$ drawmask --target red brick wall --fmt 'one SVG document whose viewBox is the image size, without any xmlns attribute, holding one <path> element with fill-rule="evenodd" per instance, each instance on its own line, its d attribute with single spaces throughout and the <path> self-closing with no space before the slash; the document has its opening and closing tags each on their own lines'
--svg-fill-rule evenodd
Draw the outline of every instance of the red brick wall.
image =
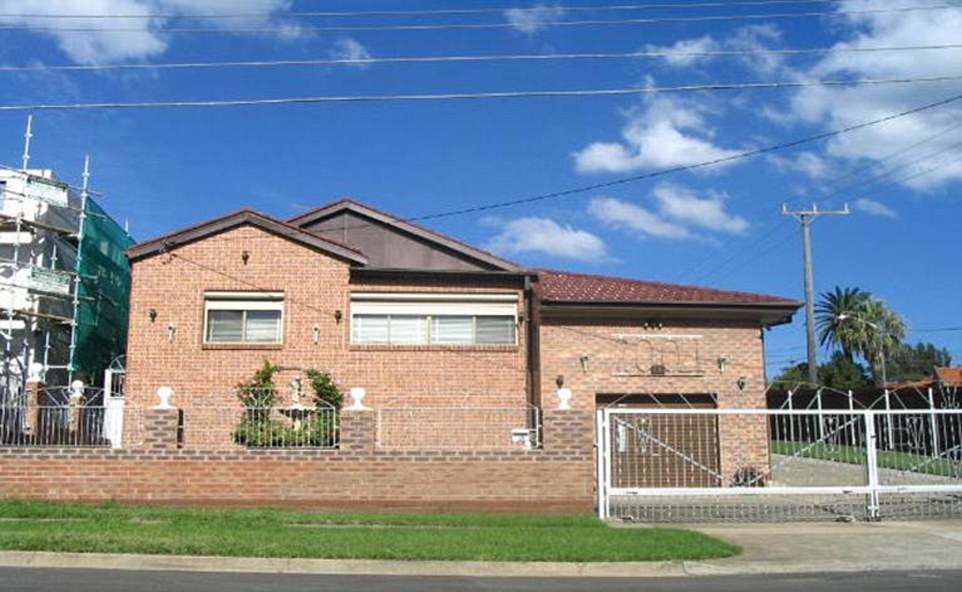
<svg viewBox="0 0 962 592">
<path fill-rule="evenodd" d="M 757 323 L 730 321 L 726 322 L 663 320 L 660 327 L 646 327 L 644 321 L 633 322 L 550 320 L 543 323 L 541 331 L 541 358 L 542 398 L 546 407 L 556 404 L 556 378 L 563 375 L 565 387 L 573 391 L 572 406 L 581 409 L 595 409 L 596 394 L 716 394 L 719 409 L 765 408 L 763 349 L 762 331 Z M 763 417 L 723 417 L 719 419 L 719 437 L 721 472 L 727 484 L 740 467 L 766 468 L 769 462 L 766 421 Z M 666 376 L 631 376 L 640 369 L 649 369 L 652 363 L 663 363 L 669 372 Z M 659 355 L 658 344 L 667 343 L 666 336 L 697 336 L 697 339 L 677 339 L 678 350 L 673 346 L 664 347 Z M 670 374 L 675 370 L 700 370 L 697 376 L 682 376 Z M 744 389 L 739 389 L 736 382 L 740 376 L 746 380 Z M 717 361 L 721 357 L 728 359 L 723 371 Z M 583 368 L 581 359 L 586 354 L 588 362 L 587 371 Z M 647 342 L 641 339 L 642 335 L 653 337 Z"/>
<path fill-rule="evenodd" d="M 548 411 L 544 428 L 546 447 L 542 450 L 382 451 L 374 447 L 374 412 L 343 412 L 342 442 L 339 450 L 260 450 L 218 451 L 157 449 L 143 450 L 0 448 L 0 497 L 84 501 L 116 500 L 134 502 L 260 505 L 292 505 L 321 508 L 376 507 L 410 507 L 466 510 L 489 509 L 542 512 L 555 511 L 590 511 L 593 504 L 591 413 L 584 411 Z M 169 413 L 145 420 L 155 430 L 170 430 Z M 150 441 L 168 441 L 162 435 L 155 435 Z"/>
<path fill-rule="evenodd" d="M 249 377 L 266 359 L 286 367 L 312 368 L 328 371 L 344 388 L 365 387 L 368 393 L 367 404 L 374 406 L 487 406 L 522 407 L 525 403 L 525 339 L 519 330 L 519 346 L 486 348 L 441 346 L 417 347 L 350 346 L 350 295 L 352 291 L 516 292 L 521 307 L 522 291 L 515 285 L 440 284 L 353 281 L 347 263 L 252 227 L 241 227 L 134 263 L 129 340 L 127 393 L 129 405 L 153 406 L 158 386 L 173 386 L 176 405 L 186 410 L 194 422 L 203 421 L 201 411 L 234 404 L 233 386 Z M 285 299 L 283 344 L 276 346 L 241 347 L 203 345 L 204 291 L 284 291 Z M 289 380 L 297 373 L 286 373 L 276 380 L 281 397 L 289 397 Z M 173 342 L 168 339 L 167 326 L 177 325 Z M 320 342 L 314 343 L 313 325 L 320 326 Z M 155 323 L 148 318 L 151 308 L 157 312 Z M 338 309 L 343 315 L 340 323 L 334 317 Z M 246 264 L 242 258 L 243 250 L 250 254 Z"/>
</svg>

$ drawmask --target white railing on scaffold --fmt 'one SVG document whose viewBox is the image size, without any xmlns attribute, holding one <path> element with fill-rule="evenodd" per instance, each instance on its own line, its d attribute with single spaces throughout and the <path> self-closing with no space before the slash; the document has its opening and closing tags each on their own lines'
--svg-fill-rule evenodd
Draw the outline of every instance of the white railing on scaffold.
<svg viewBox="0 0 962 592">
<path fill-rule="evenodd" d="M 865 496 L 865 517 L 879 519 L 881 507 L 896 496 L 945 495 L 962 502 L 962 410 L 852 410 L 633 409 L 610 408 L 598 411 L 598 505 L 600 517 L 611 517 L 612 500 L 638 498 L 713 499 L 756 498 L 760 505 L 767 498 L 789 499 L 793 496 L 822 496 L 822 502 L 837 497 Z"/>
<path fill-rule="evenodd" d="M 137 446 L 143 433 L 143 414 L 139 408 L 125 407 L 122 400 L 107 400 L 106 404 L 92 405 L 51 404 L 45 405 L 12 405 L 0 406 L 0 447 L 95 447 L 128 448 Z"/>
<path fill-rule="evenodd" d="M 377 409 L 376 426 L 376 446 L 381 449 L 436 450 L 499 450 L 536 449 L 541 447 L 541 413 L 539 408 L 533 405 L 514 407 L 389 407 Z"/>
</svg>

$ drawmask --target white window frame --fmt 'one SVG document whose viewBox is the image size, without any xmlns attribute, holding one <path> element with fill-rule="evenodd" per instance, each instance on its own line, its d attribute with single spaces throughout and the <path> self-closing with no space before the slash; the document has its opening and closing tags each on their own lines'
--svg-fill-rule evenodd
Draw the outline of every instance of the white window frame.
<svg viewBox="0 0 962 592">
<path fill-rule="evenodd" d="M 203 344 L 208 345 L 241 345 L 246 346 L 279 345 L 284 343 L 285 309 L 284 292 L 245 292 L 205 291 L 204 299 Z M 239 311 L 279 311 L 280 315 L 276 341 L 251 341 L 243 339 L 245 332 L 242 327 L 241 341 L 210 341 L 209 328 L 210 312 L 216 310 Z"/>
<path fill-rule="evenodd" d="M 377 293 L 360 292 L 351 294 L 351 345 L 409 346 L 429 346 L 446 347 L 446 344 L 433 343 L 433 319 L 442 316 L 469 316 L 474 318 L 475 331 L 473 343 L 459 345 L 463 347 L 488 348 L 492 347 L 517 346 L 519 337 L 518 322 L 518 296 L 514 293 Z M 426 326 L 423 333 L 425 337 L 424 343 L 412 343 L 359 342 L 355 340 L 355 317 L 364 315 L 391 316 L 421 316 Z M 513 342 L 508 343 L 486 344 L 477 343 L 477 323 L 476 318 L 486 316 L 511 317 L 515 326 Z"/>
</svg>

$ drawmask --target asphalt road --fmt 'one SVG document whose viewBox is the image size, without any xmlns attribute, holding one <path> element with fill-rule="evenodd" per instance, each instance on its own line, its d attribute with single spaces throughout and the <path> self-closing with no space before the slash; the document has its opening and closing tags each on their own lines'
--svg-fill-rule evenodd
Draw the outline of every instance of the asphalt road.
<svg viewBox="0 0 962 592">
<path fill-rule="evenodd" d="M 354 591 L 387 592 L 483 592 L 492 591 L 545 592 L 588 591 L 611 592 L 682 592 L 717 592 L 726 591 L 749 592 L 813 592 L 848 592 L 864 590 L 874 592 L 915 592 L 958 591 L 962 582 L 962 571 L 886 572 L 835 574 L 654 578 L 635 579 L 477 578 L 242 574 L 232 573 L 160 572 L 22 568 L 0 568 L 0 591 L 62 592 L 157 592 L 194 591 L 225 592 L 297 592 Z"/>
</svg>

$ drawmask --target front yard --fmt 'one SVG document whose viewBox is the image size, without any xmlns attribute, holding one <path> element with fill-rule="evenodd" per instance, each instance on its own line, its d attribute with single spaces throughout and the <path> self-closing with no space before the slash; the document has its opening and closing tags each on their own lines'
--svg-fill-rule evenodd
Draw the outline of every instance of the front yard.
<svg viewBox="0 0 962 592">
<path fill-rule="evenodd" d="M 611 561 L 696 560 L 731 556 L 739 553 L 739 548 L 696 532 L 675 529 L 647 528 L 612 528 L 590 516 L 547 516 L 483 514 L 420 514 L 316 512 L 267 509 L 199 509 L 131 506 L 118 504 L 84 505 L 0 500 L 0 550 L 13 550 L 295 558 L 594 562 Z"/>
</svg>

